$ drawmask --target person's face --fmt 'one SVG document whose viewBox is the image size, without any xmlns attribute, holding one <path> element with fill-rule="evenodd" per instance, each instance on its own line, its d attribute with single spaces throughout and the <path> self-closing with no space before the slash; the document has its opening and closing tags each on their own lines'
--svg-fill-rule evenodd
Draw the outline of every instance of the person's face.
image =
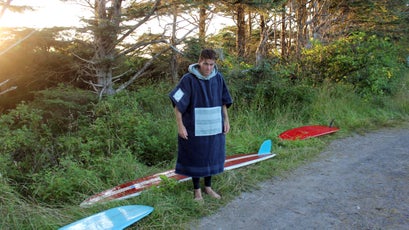
<svg viewBox="0 0 409 230">
<path fill-rule="evenodd" d="M 212 72 L 215 66 L 215 60 L 209 59 L 201 59 L 199 62 L 200 69 L 199 70 L 201 74 L 205 77 L 209 76 Z"/>
</svg>

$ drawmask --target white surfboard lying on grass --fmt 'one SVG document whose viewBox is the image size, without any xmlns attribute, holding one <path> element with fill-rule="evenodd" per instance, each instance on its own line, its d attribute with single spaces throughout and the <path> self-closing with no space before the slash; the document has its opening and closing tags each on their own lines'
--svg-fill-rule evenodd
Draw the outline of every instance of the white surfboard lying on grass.
<svg viewBox="0 0 409 230">
<path fill-rule="evenodd" d="M 180 182 L 186 181 L 192 178 L 178 174 L 176 174 L 174 169 L 163 172 L 141 178 L 119 185 L 115 187 L 94 195 L 90 197 L 81 203 L 80 206 L 86 206 L 94 204 L 100 202 L 105 202 L 113 200 L 119 200 L 126 199 L 132 197 L 137 196 L 144 190 L 152 186 L 159 185 L 161 181 L 160 177 L 165 176 L 169 178 L 174 179 Z M 245 166 L 269 159 L 277 155 L 272 153 L 271 154 L 272 144 L 271 140 L 265 140 L 260 147 L 258 153 L 248 154 L 238 154 L 226 157 L 224 168 L 226 170 L 230 170 Z"/>
</svg>

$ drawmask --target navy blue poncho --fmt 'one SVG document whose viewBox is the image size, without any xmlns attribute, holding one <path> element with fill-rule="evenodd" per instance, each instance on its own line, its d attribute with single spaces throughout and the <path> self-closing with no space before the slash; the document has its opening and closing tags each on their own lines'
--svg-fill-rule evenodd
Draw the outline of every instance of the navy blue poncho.
<svg viewBox="0 0 409 230">
<path fill-rule="evenodd" d="M 222 76 L 215 67 L 213 73 L 206 78 L 202 77 L 196 68 L 198 64 L 194 64 L 189 67 L 189 73 L 184 75 L 177 86 L 170 92 L 169 96 L 174 106 L 177 106 L 178 110 L 182 113 L 182 121 L 188 133 L 188 140 L 178 137 L 178 154 L 175 172 L 186 176 L 195 177 L 204 177 L 214 175 L 224 171 L 225 151 L 225 136 L 223 133 L 223 127 L 224 121 L 222 107 L 225 104 L 228 108 L 232 103 L 232 99 Z"/>
</svg>

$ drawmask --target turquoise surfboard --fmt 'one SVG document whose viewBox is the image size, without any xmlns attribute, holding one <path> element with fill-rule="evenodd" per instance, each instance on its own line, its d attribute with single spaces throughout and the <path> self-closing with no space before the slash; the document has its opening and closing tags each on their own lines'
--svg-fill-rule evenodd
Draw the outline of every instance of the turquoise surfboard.
<svg viewBox="0 0 409 230">
<path fill-rule="evenodd" d="M 141 205 L 126 205 L 128 206 L 123 206 L 112 208 L 82 219 L 60 228 L 60 230 L 94 230 L 123 229 L 129 226 L 150 214 L 154 209 L 153 207 Z"/>
</svg>

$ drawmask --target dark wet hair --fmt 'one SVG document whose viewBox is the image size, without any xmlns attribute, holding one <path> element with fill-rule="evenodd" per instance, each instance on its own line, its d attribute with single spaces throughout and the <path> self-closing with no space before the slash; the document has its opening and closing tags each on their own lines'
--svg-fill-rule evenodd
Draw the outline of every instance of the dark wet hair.
<svg viewBox="0 0 409 230">
<path fill-rule="evenodd" d="M 201 52 L 199 59 L 199 60 L 206 59 L 216 60 L 217 59 L 217 55 L 215 51 L 212 49 L 203 49 Z"/>
</svg>

